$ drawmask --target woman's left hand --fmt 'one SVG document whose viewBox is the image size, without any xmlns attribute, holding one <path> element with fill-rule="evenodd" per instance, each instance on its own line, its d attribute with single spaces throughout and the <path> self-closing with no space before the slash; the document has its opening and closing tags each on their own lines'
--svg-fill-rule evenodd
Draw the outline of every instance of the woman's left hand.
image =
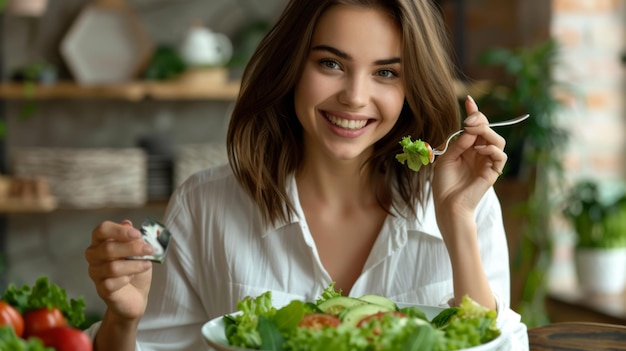
<svg viewBox="0 0 626 351">
<path fill-rule="evenodd" d="M 465 102 L 467 117 L 464 122 L 464 132 L 452 143 L 446 153 L 438 157 L 434 165 L 433 193 L 437 210 L 437 216 L 472 216 L 477 204 L 486 192 L 495 182 L 501 174 L 508 156 L 504 153 L 505 140 L 488 126 L 488 120 L 479 110 L 473 99 L 469 95 Z"/>
</svg>

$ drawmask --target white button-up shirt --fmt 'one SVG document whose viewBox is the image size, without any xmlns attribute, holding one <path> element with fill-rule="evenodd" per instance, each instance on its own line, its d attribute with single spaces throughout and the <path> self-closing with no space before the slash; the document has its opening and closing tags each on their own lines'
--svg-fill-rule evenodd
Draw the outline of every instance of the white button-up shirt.
<svg viewBox="0 0 626 351">
<path fill-rule="evenodd" d="M 293 221 L 276 225 L 268 229 L 262 223 L 259 210 L 239 185 L 228 165 L 198 172 L 175 191 L 166 210 L 165 224 L 172 234 L 164 264 L 155 264 L 147 310 L 139 326 L 137 350 L 196 350 L 207 349 L 200 331 L 203 324 L 211 319 L 235 311 L 237 302 L 246 296 L 256 296 L 270 290 L 276 306 L 282 306 L 294 299 L 314 301 L 332 281 L 321 261 L 300 204 L 294 176 L 289 180 L 287 189 L 296 211 Z M 387 217 L 360 275 L 347 295 L 356 297 L 367 294 L 379 294 L 400 303 L 445 306 L 453 293 L 452 271 L 448 254 L 437 225 L 431 198 L 420 212 L 422 219 L 409 221 L 399 215 Z M 475 212 L 480 252 L 487 277 L 497 301 L 499 311 L 508 310 L 510 301 L 509 259 L 500 205 L 494 191 L 490 189 L 480 202 Z M 96 324 L 91 331 L 92 335 L 98 328 Z"/>
</svg>

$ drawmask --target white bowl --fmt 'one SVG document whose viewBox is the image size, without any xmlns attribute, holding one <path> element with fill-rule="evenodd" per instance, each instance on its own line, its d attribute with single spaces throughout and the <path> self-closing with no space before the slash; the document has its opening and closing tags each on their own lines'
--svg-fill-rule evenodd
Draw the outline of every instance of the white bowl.
<svg viewBox="0 0 626 351">
<path fill-rule="evenodd" d="M 251 349 L 240 348 L 229 345 L 225 335 L 223 317 L 219 317 L 211 320 L 203 325 L 201 332 L 207 344 L 212 348 L 218 351 L 251 351 Z M 485 344 L 470 348 L 464 349 L 458 351 L 496 351 L 505 343 L 508 337 L 508 333 L 503 330 L 501 335 L 495 339 Z M 429 320 L 432 320 L 443 308 L 438 307 L 417 305 L 426 315 Z"/>
</svg>

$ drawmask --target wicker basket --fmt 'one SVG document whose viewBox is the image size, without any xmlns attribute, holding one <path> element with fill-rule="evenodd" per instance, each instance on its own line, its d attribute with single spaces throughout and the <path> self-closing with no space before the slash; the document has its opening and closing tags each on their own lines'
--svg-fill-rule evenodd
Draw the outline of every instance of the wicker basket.
<svg viewBox="0 0 626 351">
<path fill-rule="evenodd" d="M 174 184 L 176 187 L 183 183 L 189 176 L 203 169 L 212 167 L 228 163 L 227 153 L 225 143 L 207 143 L 203 144 L 191 144 L 178 146 L 175 156 L 174 163 Z"/>
<path fill-rule="evenodd" d="M 120 149 L 85 149 L 63 148 L 20 148 L 13 151 L 12 156 L 12 173 L 17 176 L 42 176 L 48 180 L 51 192 L 57 199 L 60 207 L 71 208 L 128 207 L 144 206 L 147 198 L 146 173 L 146 156 L 143 150 L 138 148 Z"/>
</svg>

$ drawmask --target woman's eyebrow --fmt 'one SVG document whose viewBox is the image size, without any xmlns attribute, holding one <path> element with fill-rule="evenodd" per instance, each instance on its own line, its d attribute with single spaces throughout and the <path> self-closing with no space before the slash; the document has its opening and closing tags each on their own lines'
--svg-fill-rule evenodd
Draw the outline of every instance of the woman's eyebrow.
<svg viewBox="0 0 626 351">
<path fill-rule="evenodd" d="M 343 59 L 350 60 L 352 60 L 352 56 L 336 48 L 326 45 L 317 45 L 310 50 L 315 51 L 327 51 Z"/>
<path fill-rule="evenodd" d="M 343 59 L 348 60 L 353 60 L 352 56 L 347 53 L 340 50 L 331 46 L 325 45 L 317 45 L 310 50 L 315 51 L 327 51 Z M 393 58 L 377 60 L 373 63 L 376 65 L 386 65 L 398 63 L 401 63 L 401 59 L 398 57 L 393 57 Z"/>
<path fill-rule="evenodd" d="M 398 57 L 394 57 L 394 58 L 378 60 L 374 62 L 377 65 L 388 65 L 392 64 L 401 63 L 401 59 Z"/>
</svg>

